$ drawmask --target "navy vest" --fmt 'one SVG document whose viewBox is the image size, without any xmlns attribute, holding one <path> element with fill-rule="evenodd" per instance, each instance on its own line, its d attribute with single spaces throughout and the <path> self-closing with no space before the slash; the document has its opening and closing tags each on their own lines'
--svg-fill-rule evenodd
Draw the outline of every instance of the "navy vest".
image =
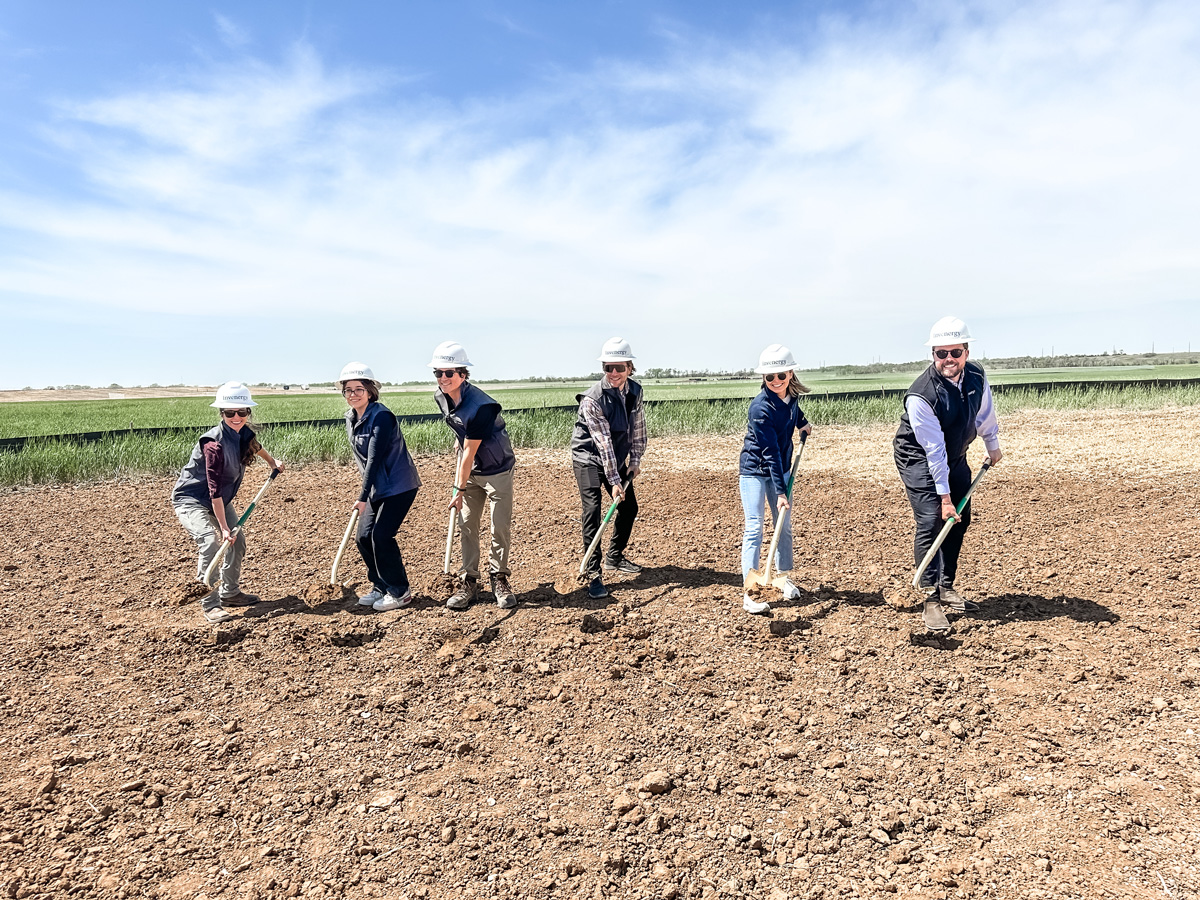
<svg viewBox="0 0 1200 900">
<path fill-rule="evenodd" d="M 599 402 L 604 417 L 609 424 L 613 447 L 619 468 L 625 465 L 630 453 L 632 444 L 632 425 L 633 413 L 641 401 L 642 391 L 641 385 L 632 380 L 627 380 L 624 399 L 618 390 L 609 386 L 607 380 L 603 378 L 586 392 L 575 397 L 579 403 L 586 397 Z M 572 461 L 576 463 L 603 467 L 603 463 L 581 411 L 576 418 L 571 444 Z"/>
<path fill-rule="evenodd" d="M 209 484 L 205 464 L 203 446 L 217 440 L 220 444 L 223 456 L 225 488 L 219 493 L 224 504 L 229 504 L 237 493 L 243 479 L 246 467 L 241 463 L 242 447 L 255 437 L 254 432 L 246 425 L 239 433 L 222 422 L 202 435 L 193 449 L 191 456 L 183 468 L 172 492 L 172 501 L 184 497 L 192 498 L 211 510 L 213 506 L 209 491 Z"/>
<path fill-rule="evenodd" d="M 466 381 L 462 385 L 459 404 L 451 409 L 451 399 L 439 388 L 433 396 L 447 426 L 457 435 L 460 443 L 465 442 L 473 420 L 480 414 L 494 414 L 494 424 L 491 435 L 483 439 L 475 455 L 471 474 L 483 476 L 500 474 L 511 470 L 515 464 L 515 458 L 504 420 L 500 413 L 501 405 L 483 391 Z"/>
<path fill-rule="evenodd" d="M 347 435 L 360 473 L 365 473 L 371 431 L 377 418 L 390 417 L 394 422 L 395 436 L 389 447 L 377 447 L 376 454 L 383 453 L 383 458 L 377 470 L 376 479 L 369 492 L 368 499 L 373 502 L 389 498 L 418 487 L 421 483 L 415 464 L 407 449 L 403 435 L 393 413 L 387 407 L 376 401 L 371 401 L 357 422 L 352 421 L 355 414 L 353 409 L 348 409 L 345 416 Z"/>
<path fill-rule="evenodd" d="M 941 426 L 945 442 L 947 461 L 951 466 L 966 455 L 967 449 L 976 436 L 976 421 L 982 403 L 985 382 L 984 371 L 976 362 L 968 361 L 964 367 L 960 391 L 959 386 L 939 375 L 932 364 L 913 382 L 905 396 L 905 402 L 909 396 L 921 396 L 932 408 Z M 902 416 L 893 444 L 897 464 L 904 466 L 927 462 L 925 451 L 916 438 L 906 410 Z"/>
</svg>

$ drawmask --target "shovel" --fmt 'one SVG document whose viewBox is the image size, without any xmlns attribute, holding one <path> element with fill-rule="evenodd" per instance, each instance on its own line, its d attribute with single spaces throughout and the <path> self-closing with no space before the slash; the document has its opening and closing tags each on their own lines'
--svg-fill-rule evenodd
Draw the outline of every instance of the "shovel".
<svg viewBox="0 0 1200 900">
<path fill-rule="evenodd" d="M 450 575 L 450 567 L 453 543 L 461 513 L 458 509 L 450 508 L 443 568 L 444 575 Z M 460 448 L 455 469 L 455 479 L 457 480 L 462 458 L 462 452 Z M 452 487 L 452 501 L 457 497 L 458 491 L 457 487 Z"/>
<path fill-rule="evenodd" d="M 957 524 L 963 510 L 985 474 L 991 466 L 991 461 L 985 461 L 960 502 L 956 506 L 955 515 L 947 519 L 939 534 L 917 569 L 912 581 L 913 588 L 919 587 L 920 578 L 934 559 L 944 541 L 955 524 Z"/>
<path fill-rule="evenodd" d="M 604 533 L 614 514 L 620 502 L 618 498 L 614 498 L 595 536 L 589 546 L 582 560 L 579 572 L 580 577 L 585 576 L 587 564 L 599 545 Z M 629 491 L 632 481 L 632 477 L 625 482 L 623 491 Z"/>
<path fill-rule="evenodd" d="M 782 591 L 788 574 L 776 572 L 772 578 L 772 568 L 782 530 L 782 514 L 775 528 L 769 548 L 765 570 L 761 572 L 752 568 L 747 575 L 744 584 L 745 589 L 775 587 Z M 806 440 L 807 434 L 801 433 L 800 440 L 786 484 L 786 495 L 790 504 L 793 487 Z M 790 514 L 790 509 L 784 514 Z"/>
<path fill-rule="evenodd" d="M 331 570 L 329 585 L 338 586 L 337 575 L 337 570 L 343 555 L 351 537 L 354 532 L 359 516 L 359 511 L 357 507 L 352 509 L 348 524 L 334 559 Z"/>
<path fill-rule="evenodd" d="M 275 478 L 280 473 L 280 469 L 274 469 L 251 503 L 240 517 L 231 533 L 239 532 Z M 229 546 L 230 541 L 222 541 L 221 546 L 206 570 L 204 582 L 210 589 L 214 587 L 214 576 Z"/>
</svg>

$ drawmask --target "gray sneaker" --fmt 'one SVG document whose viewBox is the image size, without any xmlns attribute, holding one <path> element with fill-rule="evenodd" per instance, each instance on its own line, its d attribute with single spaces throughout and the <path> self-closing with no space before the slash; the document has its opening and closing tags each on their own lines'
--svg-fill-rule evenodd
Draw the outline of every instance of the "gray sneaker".
<svg viewBox="0 0 1200 900">
<path fill-rule="evenodd" d="M 211 624 L 217 624 L 228 621 L 234 617 L 223 607 L 219 605 L 203 610 L 203 615 L 206 621 Z"/>
<path fill-rule="evenodd" d="M 934 632 L 941 632 L 950 630 L 950 624 L 943 610 L 942 605 L 938 600 L 929 599 L 924 602 L 923 621 L 927 629 Z"/>
<path fill-rule="evenodd" d="M 446 602 L 447 608 L 455 610 L 465 610 L 478 596 L 478 579 L 464 576 L 457 589 Z"/>
<path fill-rule="evenodd" d="M 496 574 L 491 576 L 491 588 L 497 604 L 497 607 L 501 609 L 510 609 L 516 607 L 516 598 L 510 586 L 506 575 L 502 574 Z"/>
<path fill-rule="evenodd" d="M 980 607 L 977 603 L 967 600 L 960 595 L 951 587 L 940 587 L 939 592 L 940 601 L 951 613 L 961 614 L 965 612 L 977 611 Z"/>
</svg>

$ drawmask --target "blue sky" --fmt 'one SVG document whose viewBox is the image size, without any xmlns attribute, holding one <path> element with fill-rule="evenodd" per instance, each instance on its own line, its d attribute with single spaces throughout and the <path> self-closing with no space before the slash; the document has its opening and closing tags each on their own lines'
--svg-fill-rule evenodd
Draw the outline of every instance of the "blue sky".
<svg viewBox="0 0 1200 900">
<path fill-rule="evenodd" d="M 950 312 L 969 320 L 980 354 L 1200 348 L 1200 116 L 1200 12 L 1193 2 L 886 3 L 480 2 L 41 3 L 0 1 L 0 308 L 5 334 L 0 386 L 329 380 L 348 359 L 366 360 L 387 380 L 422 378 L 431 347 L 449 338 L 466 344 L 481 378 L 587 372 L 605 337 L 629 337 L 642 366 L 744 368 L 771 341 L 790 345 L 803 365 L 917 358 L 930 322 Z"/>
</svg>

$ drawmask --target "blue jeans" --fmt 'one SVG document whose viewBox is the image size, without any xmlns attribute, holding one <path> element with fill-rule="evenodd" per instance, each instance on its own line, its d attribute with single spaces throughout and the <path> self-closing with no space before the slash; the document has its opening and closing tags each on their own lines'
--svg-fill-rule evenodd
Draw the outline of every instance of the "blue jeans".
<svg viewBox="0 0 1200 900">
<path fill-rule="evenodd" d="M 782 528 L 774 565 L 778 571 L 789 572 L 793 565 L 793 548 L 790 509 L 780 524 L 777 504 L 778 496 L 769 477 L 748 476 L 742 475 L 738 479 L 745 521 L 741 561 L 743 579 L 750 570 L 759 568 L 759 561 L 763 538 L 764 509 L 769 504 L 776 527 Z"/>
</svg>

